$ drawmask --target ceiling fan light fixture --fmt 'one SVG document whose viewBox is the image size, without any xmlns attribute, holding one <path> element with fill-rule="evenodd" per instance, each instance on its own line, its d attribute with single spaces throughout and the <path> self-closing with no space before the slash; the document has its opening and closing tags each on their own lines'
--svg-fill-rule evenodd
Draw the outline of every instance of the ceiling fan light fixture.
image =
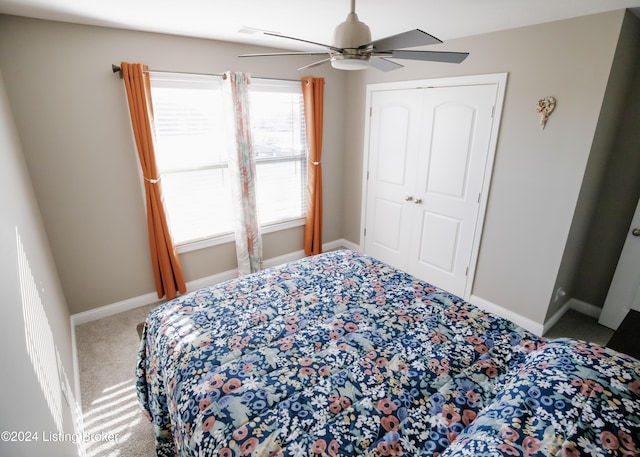
<svg viewBox="0 0 640 457">
<path fill-rule="evenodd" d="M 333 68 L 341 70 L 363 70 L 369 68 L 369 60 L 368 56 L 361 56 L 339 55 L 335 55 L 331 57 L 331 64 Z"/>
</svg>

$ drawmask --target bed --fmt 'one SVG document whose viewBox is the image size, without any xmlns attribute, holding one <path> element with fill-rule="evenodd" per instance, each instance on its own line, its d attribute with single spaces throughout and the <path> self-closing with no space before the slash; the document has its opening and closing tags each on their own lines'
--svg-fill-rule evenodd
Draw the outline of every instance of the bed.
<svg viewBox="0 0 640 457">
<path fill-rule="evenodd" d="M 145 413 L 155 426 L 157 456 L 420 456 L 637 455 L 640 451 L 640 361 L 604 347 L 577 340 L 540 338 L 507 320 L 489 314 L 455 296 L 361 253 L 345 250 L 310 257 L 181 296 L 152 310 L 147 317 L 138 356 L 137 395 Z"/>
</svg>

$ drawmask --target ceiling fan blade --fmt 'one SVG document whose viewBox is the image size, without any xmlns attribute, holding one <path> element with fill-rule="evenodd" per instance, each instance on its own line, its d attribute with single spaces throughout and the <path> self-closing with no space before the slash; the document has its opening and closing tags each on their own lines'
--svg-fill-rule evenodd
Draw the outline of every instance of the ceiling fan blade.
<svg viewBox="0 0 640 457">
<path fill-rule="evenodd" d="M 292 51 L 291 52 L 269 53 L 245 54 L 240 55 L 237 57 L 254 57 L 275 56 L 304 56 L 323 55 L 327 55 L 329 52 L 316 52 L 302 51 L 298 52 Z"/>
<path fill-rule="evenodd" d="M 318 66 L 322 64 L 331 60 L 330 56 L 329 58 L 324 59 L 305 66 L 298 68 L 299 71 L 302 70 Z"/>
<path fill-rule="evenodd" d="M 398 69 L 404 67 L 404 66 L 400 64 L 381 57 L 375 57 L 375 56 L 370 59 L 370 65 L 375 68 L 386 72 Z"/>
<path fill-rule="evenodd" d="M 405 32 L 376 40 L 370 43 L 360 46 L 360 49 L 364 49 L 370 46 L 373 46 L 374 50 L 378 52 L 390 51 L 390 50 L 407 48 L 419 46 L 437 44 L 442 43 L 442 41 L 435 37 L 418 29 Z"/>
<path fill-rule="evenodd" d="M 388 56 L 388 57 L 412 60 L 429 61 L 451 63 L 460 63 L 465 60 L 469 53 L 467 52 L 449 52 L 427 51 L 414 51 L 392 50 Z"/>
<path fill-rule="evenodd" d="M 265 36 L 266 35 L 283 38 L 302 42 L 324 47 L 336 52 L 340 52 L 344 51 L 343 49 L 324 44 L 311 41 L 293 37 L 277 34 L 276 33 L 264 32 Z"/>
</svg>

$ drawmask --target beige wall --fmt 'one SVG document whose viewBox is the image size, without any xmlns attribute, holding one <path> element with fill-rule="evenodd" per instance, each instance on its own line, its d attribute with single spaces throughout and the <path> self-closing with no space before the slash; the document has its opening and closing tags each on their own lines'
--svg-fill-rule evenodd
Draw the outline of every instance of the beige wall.
<svg viewBox="0 0 640 457">
<path fill-rule="evenodd" d="M 47 455 L 57 457 L 77 455 L 71 442 L 43 443 L 42 438 L 58 432 L 27 348 L 27 327 L 23 309 L 24 303 L 19 271 L 25 279 L 29 271 L 37 288 L 38 301 L 27 301 L 36 306 L 41 302 L 42 308 L 38 311 L 47 317 L 39 321 L 39 331 L 31 330 L 30 335 L 35 335 L 40 345 L 52 338 L 55 351 L 59 353 L 62 366 L 73 388 L 73 374 L 70 321 L 69 314 L 49 246 L 9 106 L 1 73 L 0 76 L 0 193 L 3 197 L 0 207 L 0 288 L 3 294 L 2 315 L 0 322 L 0 362 L 4 368 L 0 385 L 0 431 L 36 432 L 39 442 L 10 442 L 0 441 L 0 455 L 15 456 Z M 63 432 L 74 433 L 69 406 L 62 398 L 62 391 L 56 388 L 52 393 L 58 396 L 60 402 Z M 55 386 L 58 374 L 55 369 L 44 378 Z M 19 267 L 18 244 L 26 257 Z M 47 362 L 46 358 L 38 357 L 41 362 Z M 36 300 L 34 295 L 30 295 L 31 300 Z M 55 357 L 50 363 L 56 364 Z"/>
<path fill-rule="evenodd" d="M 580 207 L 584 207 L 583 200 L 591 204 L 588 218 L 574 218 L 572 232 L 583 230 L 585 238 L 584 249 L 576 259 L 573 288 L 569 291 L 571 296 L 594 306 L 603 306 L 640 194 L 640 129 L 640 52 L 640 19 L 628 12 L 625 17 L 604 104 L 589 161 L 586 178 L 580 196 Z"/>
<path fill-rule="evenodd" d="M 597 15 L 454 40 L 436 49 L 470 51 L 470 57 L 461 65 L 406 62 L 406 68 L 393 72 L 337 72 L 324 65 L 309 73 L 327 78 L 325 117 L 324 152 L 325 242 L 343 238 L 358 244 L 360 237 L 365 89 L 369 83 L 505 72 L 509 74 L 495 163 L 473 294 L 536 322 L 543 323 L 556 287 L 569 288 L 574 274 L 559 275 L 563 254 L 576 259 L 583 246 L 567 244 L 624 16 L 623 10 Z M 296 68 L 314 59 L 237 59 L 239 53 L 262 50 L 255 47 L 197 39 L 0 16 L 0 64 L 28 165 L 71 312 L 75 313 L 146 294 L 154 290 L 148 256 L 143 200 L 121 81 L 110 73 L 109 65 L 123 61 L 143 61 L 154 69 L 212 73 L 234 70 L 250 71 L 256 77 L 300 78 Z M 188 282 L 236 267 L 232 243 L 181 255 Z M 265 236 L 265 256 L 269 258 L 299 250 L 302 246 L 301 228 Z M 535 104 L 539 98 L 553 94 L 559 103 L 545 130 L 540 129 Z"/>
<path fill-rule="evenodd" d="M 122 81 L 110 71 L 111 64 L 123 61 L 147 63 L 151 69 L 222 74 L 226 70 L 246 71 L 257 77 L 299 79 L 304 75 L 297 68 L 313 61 L 312 57 L 289 61 L 278 58 L 240 59 L 236 55 L 249 52 L 265 52 L 263 48 L 174 36 L 68 24 L 0 15 L 0 67 L 4 70 L 7 89 L 26 158 L 71 312 L 76 313 L 150 293 L 155 290 L 149 259 L 144 204 Z M 326 78 L 324 147 L 323 157 L 325 218 L 323 227 L 325 242 L 341 238 L 342 193 L 343 117 L 344 74 L 322 67 L 305 73 Z M 186 281 L 190 281 L 236 268 L 234 244 L 227 244 L 181 255 Z M 264 235 L 264 249 L 266 259 L 303 249 L 301 227 L 279 233 Z"/>
<path fill-rule="evenodd" d="M 370 83 L 476 74 L 508 72 L 508 78 L 502 121 L 476 275 L 472 291 L 474 295 L 538 323 L 544 323 L 577 202 L 625 11 L 602 14 L 449 41 L 442 50 L 470 51 L 470 57 L 461 65 L 408 63 L 405 69 L 389 73 L 368 71 L 353 75 L 348 82 L 348 90 L 352 96 L 347 118 L 349 131 L 355 132 L 347 137 L 345 173 L 345 193 L 350 198 L 344 203 L 343 226 L 344 237 L 356 243 L 361 238 L 360 213 L 363 136 L 358 134 L 364 125 L 365 87 Z M 546 96 L 557 97 L 557 106 L 545 129 L 541 130 L 535 108 L 537 100 Z"/>
</svg>

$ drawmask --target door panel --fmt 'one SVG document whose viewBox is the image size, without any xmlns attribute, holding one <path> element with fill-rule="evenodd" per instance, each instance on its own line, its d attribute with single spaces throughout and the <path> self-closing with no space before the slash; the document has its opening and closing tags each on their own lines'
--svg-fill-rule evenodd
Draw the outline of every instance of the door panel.
<svg viewBox="0 0 640 457">
<path fill-rule="evenodd" d="M 424 108 L 423 121 L 425 126 L 418 161 L 416 181 L 419 189 L 415 197 L 422 202 L 414 207 L 420 214 L 418 219 L 423 225 L 422 229 L 413 233 L 409 255 L 408 268 L 411 273 L 463 298 L 466 292 L 468 268 L 471 258 L 479 207 L 479 197 L 482 190 L 493 122 L 493 108 L 496 99 L 497 85 L 471 86 L 445 87 L 425 89 L 423 104 Z"/>
<path fill-rule="evenodd" d="M 447 273 L 452 274 L 455 263 L 455 259 L 458 248 L 460 221 L 455 219 L 424 211 L 420 237 L 421 241 L 419 262 L 432 268 L 440 270 Z"/>
<path fill-rule="evenodd" d="M 475 110 L 470 106 L 448 103 L 434 108 L 433 117 L 431 152 L 430 163 L 428 164 L 427 193 L 444 195 L 463 199 L 465 194 L 465 188 L 468 178 L 469 163 L 471 158 L 472 134 L 474 127 Z M 449 173 L 442 173 L 442 169 L 448 169 Z"/>
<path fill-rule="evenodd" d="M 395 253 L 399 253 L 402 246 L 402 226 L 405 221 L 403 221 L 403 209 L 402 205 L 395 202 L 380 198 L 375 201 L 373 211 L 373 226 L 377 228 L 370 234 L 373 244 L 381 248 L 387 249 Z"/>
<path fill-rule="evenodd" d="M 411 227 L 410 219 L 411 204 L 406 198 L 411 196 L 415 186 L 416 151 L 420 140 L 420 130 L 422 111 L 421 102 L 411 90 L 376 91 L 372 96 L 372 110 L 370 122 L 369 155 L 369 173 L 367 193 L 365 252 L 370 255 L 402 269 L 407 269 L 407 254 L 409 247 Z"/>
<path fill-rule="evenodd" d="M 378 130 L 377 146 L 375 150 L 378 162 L 376 169 L 376 177 L 377 181 L 401 186 L 406 183 L 406 177 L 408 130 L 410 123 L 410 106 L 406 106 L 382 105 L 380 109 L 380 125 L 385 127 Z"/>
</svg>

